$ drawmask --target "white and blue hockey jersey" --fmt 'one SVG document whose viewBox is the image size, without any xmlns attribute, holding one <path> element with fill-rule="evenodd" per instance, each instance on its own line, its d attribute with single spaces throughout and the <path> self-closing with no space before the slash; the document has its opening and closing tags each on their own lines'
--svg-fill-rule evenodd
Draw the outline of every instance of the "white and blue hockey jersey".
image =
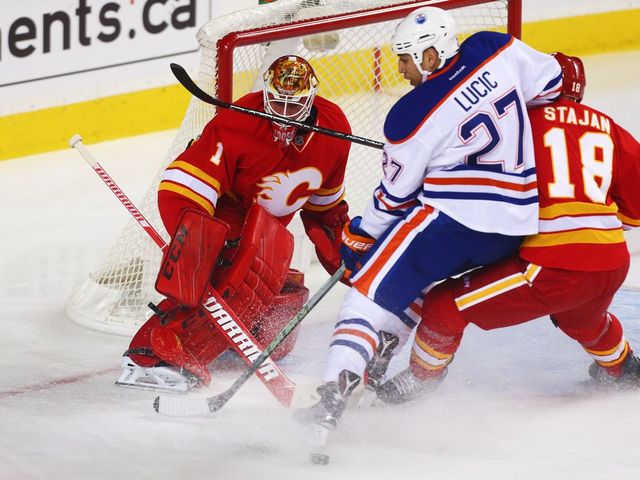
<svg viewBox="0 0 640 480">
<path fill-rule="evenodd" d="M 538 203 L 533 144 L 526 107 L 554 101 L 560 94 L 562 79 L 560 66 L 552 56 L 536 51 L 510 35 L 493 32 L 478 32 L 461 44 L 459 53 L 427 78 L 425 82 L 401 98 L 388 113 L 384 127 L 386 139 L 383 158 L 384 177 L 363 214 L 362 228 L 376 238 L 395 220 L 420 201 L 433 206 L 469 228 L 479 231 L 509 235 L 526 235 L 536 233 L 538 226 Z"/>
</svg>

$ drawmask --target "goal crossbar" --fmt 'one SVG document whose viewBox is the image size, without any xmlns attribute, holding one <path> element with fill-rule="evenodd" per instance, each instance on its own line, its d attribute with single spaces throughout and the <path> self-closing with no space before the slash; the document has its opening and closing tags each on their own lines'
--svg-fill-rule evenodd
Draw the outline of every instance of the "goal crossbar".
<svg viewBox="0 0 640 480">
<path fill-rule="evenodd" d="M 445 9 L 460 8 L 488 3 L 484 0 L 445 0 L 437 2 L 430 0 L 416 2 L 409 2 L 348 13 L 338 14 L 334 16 L 298 21 L 266 27 L 228 33 L 218 41 L 217 49 L 218 69 L 219 75 L 217 93 L 217 98 L 227 102 L 232 102 L 233 56 L 235 48 L 264 42 L 268 42 L 298 36 L 318 34 L 341 29 L 367 25 L 384 21 L 396 20 L 403 18 L 415 9 L 425 6 L 438 7 Z M 522 9 L 521 0 L 508 2 L 507 31 L 516 37 L 521 38 L 521 27 Z"/>
</svg>

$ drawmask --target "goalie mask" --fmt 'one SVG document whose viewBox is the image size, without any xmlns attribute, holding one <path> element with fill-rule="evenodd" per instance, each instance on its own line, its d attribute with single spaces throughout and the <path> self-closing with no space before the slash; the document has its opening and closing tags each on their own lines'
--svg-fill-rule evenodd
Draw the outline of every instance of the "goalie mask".
<svg viewBox="0 0 640 480">
<path fill-rule="evenodd" d="M 318 82 L 312 67 L 306 60 L 298 56 L 289 55 L 281 57 L 274 61 L 264 75 L 264 86 L 263 91 L 265 112 L 303 122 L 310 114 L 317 88 Z M 287 145 L 293 140 L 297 127 L 273 121 L 274 141 L 282 141 Z"/>
</svg>

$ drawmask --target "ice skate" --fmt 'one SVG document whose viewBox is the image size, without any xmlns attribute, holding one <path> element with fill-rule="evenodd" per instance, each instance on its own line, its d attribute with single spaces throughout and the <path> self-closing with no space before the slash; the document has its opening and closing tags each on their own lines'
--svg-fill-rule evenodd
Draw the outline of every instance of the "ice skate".
<svg viewBox="0 0 640 480">
<path fill-rule="evenodd" d="M 615 376 L 606 368 L 601 366 L 595 362 L 590 365 L 589 374 L 592 378 L 602 385 L 623 389 L 631 389 L 640 387 L 640 360 L 634 354 L 628 354 L 621 367 L 621 372 L 619 376 Z"/>
<path fill-rule="evenodd" d="M 399 342 L 399 338 L 395 335 L 381 330 L 379 334 L 380 341 L 373 357 L 367 366 L 367 383 L 366 388 L 370 390 L 375 390 L 382 385 L 390 362 L 393 356 L 393 353 Z"/>
<path fill-rule="evenodd" d="M 356 401 L 358 407 L 368 407 L 374 405 L 377 400 L 376 389 L 384 382 L 386 373 L 390 362 L 393 356 L 393 353 L 399 342 L 399 338 L 395 335 L 381 330 L 379 333 L 379 344 L 373 357 L 366 367 L 366 377 L 367 381 L 359 396 Z"/>
<path fill-rule="evenodd" d="M 130 388 L 135 388 L 163 392 L 186 393 L 198 384 L 198 378 L 185 370 L 177 367 L 167 366 L 141 367 L 131 360 L 128 356 L 124 356 L 122 363 L 123 370 L 120 376 L 116 382 L 116 385 Z"/>
<path fill-rule="evenodd" d="M 399 404 L 416 399 L 437 389 L 446 376 L 447 372 L 446 367 L 432 377 L 422 380 L 417 378 L 409 367 L 404 370 L 377 388 L 376 392 L 379 399 L 386 403 Z"/>
<path fill-rule="evenodd" d="M 347 370 L 344 370 L 340 373 L 338 382 L 328 382 L 318 387 L 317 391 L 320 396 L 320 400 L 314 405 L 310 407 L 299 409 L 294 412 L 294 419 L 305 425 L 315 425 L 320 426 L 328 430 L 334 430 L 337 426 L 337 422 L 342 415 L 346 407 L 349 397 L 361 380 L 359 376 Z"/>
</svg>

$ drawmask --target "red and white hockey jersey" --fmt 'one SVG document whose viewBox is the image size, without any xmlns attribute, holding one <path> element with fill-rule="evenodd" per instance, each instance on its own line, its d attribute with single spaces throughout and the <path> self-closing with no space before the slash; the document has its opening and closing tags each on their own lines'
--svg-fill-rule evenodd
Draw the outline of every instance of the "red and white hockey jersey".
<svg viewBox="0 0 640 480">
<path fill-rule="evenodd" d="M 513 235 L 525 235 L 537 232 L 537 197 L 535 167 L 530 127 L 526 112 L 526 106 L 549 102 L 559 96 L 562 78 L 560 66 L 552 56 L 536 51 L 510 35 L 493 32 L 479 32 L 462 43 L 458 54 L 448 61 L 443 68 L 428 76 L 426 81 L 400 99 L 390 111 L 385 122 L 386 143 L 383 164 L 385 176 L 363 216 L 361 227 L 376 238 L 397 218 L 418 201 L 435 207 L 462 224 L 477 231 Z"/>
<path fill-rule="evenodd" d="M 200 208 L 213 215 L 219 198 L 226 194 L 246 209 L 255 201 L 286 225 L 294 213 L 301 208 L 318 211 L 329 210 L 344 198 L 344 176 L 350 145 L 347 141 L 311 132 L 298 133 L 287 147 L 281 142 L 274 142 L 271 121 L 228 110 L 221 110 L 206 126 L 200 137 L 168 166 L 159 185 L 158 198 L 160 213 L 168 231 L 172 231 L 183 208 Z M 350 134 L 349 123 L 339 107 L 326 99 L 315 97 L 314 104 L 315 125 Z M 248 94 L 237 101 L 237 105 L 264 112 L 262 92 Z"/>
<path fill-rule="evenodd" d="M 629 258 L 622 227 L 640 227 L 640 145 L 632 136 L 609 117 L 594 109 L 568 100 L 560 100 L 551 106 L 539 107 L 529 111 L 533 131 L 539 190 L 540 216 L 538 234 L 526 238 L 522 246 L 520 256 L 536 265 L 566 269 L 588 271 L 612 270 L 624 264 Z"/>
</svg>

